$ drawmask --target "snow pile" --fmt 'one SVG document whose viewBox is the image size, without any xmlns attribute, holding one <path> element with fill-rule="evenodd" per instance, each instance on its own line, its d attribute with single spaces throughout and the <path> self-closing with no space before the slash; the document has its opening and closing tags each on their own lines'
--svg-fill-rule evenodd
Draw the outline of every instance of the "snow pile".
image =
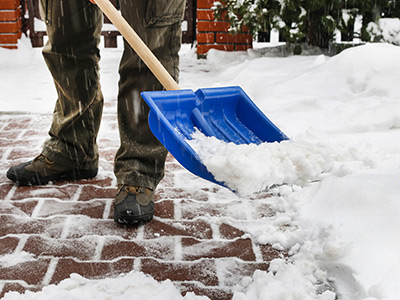
<svg viewBox="0 0 400 300">
<path fill-rule="evenodd" d="M 361 286 L 360 293 L 378 299 L 397 299 L 400 294 L 400 252 L 400 237 L 397 230 L 400 226 L 399 214 L 400 210 L 400 170 L 398 162 L 392 167 L 379 170 L 364 171 L 342 178 L 330 178 L 304 192 L 299 210 L 301 222 L 308 227 L 324 228 L 334 225 L 336 233 L 349 247 L 342 257 L 338 258 L 335 263 L 351 267 L 356 279 Z"/>
<path fill-rule="evenodd" d="M 57 285 L 51 285 L 44 287 L 42 291 L 36 292 L 32 292 L 28 291 L 22 295 L 17 292 L 10 292 L 5 295 L 4 300 L 17 300 L 21 299 L 28 300 L 45 300 L 49 299 L 66 300 L 85 300 L 89 299 L 106 300 L 110 299 L 117 300 L 124 300 L 128 299 L 135 300 L 163 300 L 167 299 L 172 300 L 204 300 L 209 298 L 194 295 L 193 293 L 189 293 L 182 297 L 179 291 L 171 281 L 167 280 L 160 283 L 140 272 L 133 271 L 125 275 L 122 275 L 116 278 L 110 278 L 98 280 L 88 280 L 77 274 L 72 274 L 69 278 L 64 280 Z"/>
<path fill-rule="evenodd" d="M 243 224 L 239 228 L 250 234 L 260 243 L 271 243 L 278 249 L 301 249 L 293 258 L 293 264 L 283 264 L 288 270 L 297 266 L 302 277 L 311 283 L 315 290 L 306 291 L 308 285 L 303 282 L 285 288 L 285 284 L 291 281 L 296 274 L 295 270 L 288 271 L 289 276 L 278 277 L 279 272 L 256 274 L 249 285 L 243 285 L 243 290 L 235 295 L 239 299 L 267 299 L 271 298 L 316 299 L 324 295 L 316 293 L 315 272 L 326 272 L 340 299 L 399 299 L 400 259 L 397 250 L 400 246 L 400 239 L 397 231 L 400 212 L 400 191 L 398 187 L 400 168 L 400 53 L 400 47 L 387 44 L 369 44 L 349 49 L 334 57 L 264 58 L 241 60 L 232 65 L 232 57 L 227 57 L 227 64 L 232 66 L 223 72 L 230 85 L 241 85 L 263 111 L 291 140 L 279 144 L 239 146 L 228 144 L 197 134 L 191 144 L 199 153 L 204 163 L 217 179 L 228 183 L 230 187 L 244 193 L 263 189 L 270 185 L 286 183 L 290 186 L 271 189 L 280 197 L 270 201 L 275 211 L 279 212 L 273 220 L 258 226 Z M 213 56 L 214 64 L 224 65 L 224 57 L 220 52 Z M 315 271 L 299 266 L 300 261 L 315 266 Z M 296 293 L 296 287 L 305 286 L 301 293 Z M 313 256 L 305 252 L 311 244 Z M 277 279 L 280 286 L 272 285 Z M 332 297 L 328 292 L 324 297 Z M 285 273 L 284 267 L 280 272 Z"/>
<path fill-rule="evenodd" d="M 281 260 L 274 260 L 271 264 L 269 272 L 256 271 L 251 281 L 248 282 L 250 283 L 246 288 L 246 292 L 236 292 L 232 300 L 265 300 L 269 299 L 280 300 L 285 300 L 289 299 L 298 300 L 310 299 L 323 300 L 334 300 L 336 296 L 335 292 L 331 291 L 328 289 L 324 290 L 319 293 L 315 291 L 315 285 L 321 283 L 321 280 L 326 280 L 326 273 L 317 270 L 316 266 L 297 263 L 297 265 Z M 310 276 L 307 277 L 303 275 L 308 271 L 311 271 L 306 269 L 313 269 L 314 273 L 310 272 Z"/>
<path fill-rule="evenodd" d="M 311 181 L 320 180 L 323 174 L 328 172 L 342 176 L 348 173 L 344 165 L 346 161 L 351 165 L 358 164 L 368 167 L 374 164 L 373 159 L 366 157 L 365 153 L 361 152 L 354 148 L 346 149 L 316 140 L 309 142 L 305 140 L 290 140 L 281 142 L 244 145 L 239 145 L 224 142 L 214 137 L 207 137 L 198 131 L 193 134 L 193 139 L 187 141 L 199 156 L 202 162 L 213 175 L 217 181 L 223 182 L 231 189 L 242 195 L 246 195 L 262 191 L 272 186 L 286 184 L 304 185 Z"/>
</svg>

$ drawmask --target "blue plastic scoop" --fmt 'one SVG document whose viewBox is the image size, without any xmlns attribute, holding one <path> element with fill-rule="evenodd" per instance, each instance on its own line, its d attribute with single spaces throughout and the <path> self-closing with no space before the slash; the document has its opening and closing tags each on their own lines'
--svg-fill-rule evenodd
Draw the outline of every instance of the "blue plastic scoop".
<svg viewBox="0 0 400 300">
<path fill-rule="evenodd" d="M 195 92 L 191 90 L 180 90 L 178 85 L 158 60 L 128 23 L 108 0 L 95 0 L 98 6 L 111 21 L 134 50 L 164 87 L 168 91 L 143 92 L 142 96 L 150 107 L 149 122 L 152 132 L 175 158 L 187 169 L 200 177 L 224 186 L 224 183 L 216 181 L 214 177 L 201 162 L 199 157 L 187 142 L 191 137 L 196 128 L 208 136 L 214 136 L 224 141 L 239 144 L 244 144 L 281 141 L 287 138 L 255 105 L 240 87 L 212 88 L 200 89 Z"/>
<path fill-rule="evenodd" d="M 202 163 L 199 156 L 186 141 L 192 139 L 192 135 L 197 129 L 207 136 L 213 136 L 221 140 L 238 144 L 259 144 L 265 142 L 278 142 L 288 139 L 286 135 L 275 126 L 257 107 L 240 87 L 226 87 L 222 88 L 208 88 L 200 89 L 195 92 L 190 90 L 144 92 L 140 94 L 150 107 L 149 120 L 150 129 L 157 138 L 177 160 L 181 164 L 192 173 L 212 182 L 225 186 L 223 182 L 218 182 Z"/>
</svg>

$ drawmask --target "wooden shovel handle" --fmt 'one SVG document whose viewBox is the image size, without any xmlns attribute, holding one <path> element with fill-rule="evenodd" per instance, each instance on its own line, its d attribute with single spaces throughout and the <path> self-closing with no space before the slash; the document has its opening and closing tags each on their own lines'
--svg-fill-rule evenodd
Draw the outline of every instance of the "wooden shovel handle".
<svg viewBox="0 0 400 300">
<path fill-rule="evenodd" d="M 133 49 L 144 62 L 166 90 L 180 90 L 179 86 L 156 57 L 127 22 L 120 14 L 117 10 L 111 3 L 109 0 L 95 0 L 96 3 L 100 8 L 103 12 L 120 32 Z"/>
</svg>

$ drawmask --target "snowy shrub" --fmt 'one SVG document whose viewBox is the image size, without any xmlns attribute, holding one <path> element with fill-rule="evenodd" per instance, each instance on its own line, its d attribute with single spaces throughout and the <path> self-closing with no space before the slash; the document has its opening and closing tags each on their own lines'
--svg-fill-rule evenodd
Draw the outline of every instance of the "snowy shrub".
<svg viewBox="0 0 400 300">
<path fill-rule="evenodd" d="M 217 18 L 222 18 L 230 22 L 232 32 L 240 32 L 245 26 L 252 34 L 256 35 L 260 32 L 267 32 L 274 28 L 278 28 L 284 39 L 289 43 L 295 43 L 308 42 L 309 44 L 326 48 L 333 35 L 336 26 L 335 19 L 332 14 L 338 6 L 339 0 L 323 1 L 319 0 L 228 0 L 224 2 L 214 2 L 214 8 Z"/>
<path fill-rule="evenodd" d="M 338 29 L 341 33 L 341 37 L 342 41 L 352 41 L 354 37 L 355 31 L 354 33 L 354 28 L 357 15 L 359 10 L 357 8 L 353 8 L 351 9 L 343 9 L 339 15 L 339 18 L 337 23 Z"/>
<path fill-rule="evenodd" d="M 256 34 L 259 32 L 267 32 L 275 27 L 275 16 L 279 15 L 280 2 L 276 0 L 227 0 L 222 3 L 220 2 L 214 2 L 214 8 L 217 18 L 223 18 L 229 21 L 231 25 L 230 32 L 237 33 L 243 31 L 245 26 L 252 34 Z"/>
<path fill-rule="evenodd" d="M 381 18 L 378 23 L 370 22 L 367 27 L 367 31 L 370 37 L 370 40 L 374 42 L 385 42 L 390 43 L 396 45 L 400 45 L 400 18 Z"/>
<path fill-rule="evenodd" d="M 256 37 L 260 33 L 268 32 L 274 28 L 278 29 L 283 40 L 290 44 L 297 44 L 304 43 L 322 48 L 328 48 L 333 40 L 336 29 L 340 31 L 344 41 L 352 41 L 355 37 L 360 38 L 364 41 L 388 41 L 382 34 L 379 28 L 379 19 L 383 16 L 397 19 L 400 15 L 400 3 L 396 4 L 396 0 L 387 1 L 379 0 L 304 0 L 222 0 L 214 3 L 214 10 L 217 18 L 229 21 L 231 25 L 230 29 L 232 33 L 240 32 L 245 28 Z M 357 17 L 362 21 L 360 32 L 356 34 L 354 30 Z M 398 32 L 393 32 L 391 37 L 397 36 Z"/>
</svg>

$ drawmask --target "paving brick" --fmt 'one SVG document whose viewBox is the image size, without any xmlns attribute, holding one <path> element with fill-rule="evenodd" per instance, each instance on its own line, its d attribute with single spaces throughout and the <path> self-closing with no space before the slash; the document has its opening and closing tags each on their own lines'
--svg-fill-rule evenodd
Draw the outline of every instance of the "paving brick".
<svg viewBox="0 0 400 300">
<path fill-rule="evenodd" d="M 53 117 L 51 113 L 47 115 L 36 115 L 27 122 L 31 122 L 32 125 L 27 129 L 29 130 L 34 130 L 38 131 L 39 135 L 47 137 L 47 133 L 52 123 L 52 121 Z"/>
<path fill-rule="evenodd" d="M 0 214 L 9 215 L 15 215 L 23 217 L 24 216 L 31 216 L 32 212 L 36 206 L 37 205 L 37 201 L 31 201 L 27 200 L 29 201 L 14 202 L 16 201 L 4 201 L 0 207 Z"/>
<path fill-rule="evenodd" d="M 29 129 L 24 132 L 23 133 L 22 138 L 30 138 L 39 136 L 43 136 L 44 135 L 44 131 L 42 130 L 33 129 Z M 16 131 L 13 132 L 21 134 L 19 133 L 21 132 Z"/>
<path fill-rule="evenodd" d="M 263 218 L 267 218 L 272 217 L 277 213 L 270 207 L 272 206 L 268 203 L 254 203 L 252 206 L 251 214 L 251 218 L 255 220 L 257 220 Z"/>
<path fill-rule="evenodd" d="M 103 247 L 103 250 L 101 256 L 101 260 L 110 260 L 114 259 L 119 256 L 130 257 L 139 257 L 145 255 L 146 251 L 143 247 L 132 241 L 126 241 L 115 239 L 107 239 Z"/>
<path fill-rule="evenodd" d="M 155 200 L 167 199 L 180 200 L 189 200 L 204 201 L 208 201 L 209 199 L 209 192 L 203 191 L 202 190 L 190 191 L 177 188 L 167 188 L 163 187 L 165 188 L 160 188 L 156 190 L 155 196 Z"/>
<path fill-rule="evenodd" d="M 1 171 L 0 177 L 0 181 L 3 182 L 10 182 L 8 178 L 6 178 L 6 169 L 0 168 L 0 173 Z M 0 197 L 0 200 L 4 200 L 5 199 L 1 199 Z M 0 156 L 1 154 L 1 149 L 0 151 Z"/>
<path fill-rule="evenodd" d="M 157 201 L 155 207 L 155 216 L 160 218 L 167 219 L 173 219 L 174 217 L 174 201 L 172 200 L 166 200 L 162 201 Z"/>
<path fill-rule="evenodd" d="M 2 299 L 7 292 L 17 292 L 21 294 L 22 294 L 29 290 L 30 291 L 34 292 L 39 290 L 41 288 L 37 287 L 31 287 L 33 286 L 28 287 L 16 282 L 5 282 L 3 289 L 0 293 L 0 299 Z"/>
<path fill-rule="evenodd" d="M 186 281 L 197 281 L 207 286 L 214 286 L 218 285 L 218 278 L 216 274 L 216 268 L 214 260 L 203 260 L 195 262 L 163 262 L 149 258 L 141 258 L 141 271 L 150 275 L 157 280 L 162 281 L 169 279 L 173 281 L 185 282 Z"/>
<path fill-rule="evenodd" d="M 167 171 L 166 172 L 164 177 L 159 184 L 157 191 L 163 188 L 173 188 L 175 185 L 175 178 L 173 174 Z"/>
<path fill-rule="evenodd" d="M 11 199 L 12 200 L 19 200 L 29 198 L 37 198 L 35 199 L 44 198 L 54 198 L 62 200 L 69 200 L 73 199 L 78 189 L 78 185 L 67 185 L 63 186 L 53 185 L 47 185 L 45 186 L 19 186 L 16 190 Z"/>
<path fill-rule="evenodd" d="M 116 224 L 114 220 L 108 219 L 91 219 L 87 217 L 80 217 L 73 219 L 72 223 L 69 228 L 67 238 L 77 238 L 85 236 L 93 235 L 108 236 L 115 236 L 127 239 L 132 239 L 136 237 L 139 230 L 139 226 L 124 226 Z"/>
<path fill-rule="evenodd" d="M 139 241 L 133 241 L 123 240 L 114 238 L 110 238 L 105 241 L 102 252 L 101 257 L 102 260 L 111 260 L 115 259 L 119 257 L 151 257 L 166 260 L 174 260 L 174 240 L 172 239 L 163 238 L 155 240 Z"/>
<path fill-rule="evenodd" d="M 253 194 L 248 196 L 248 199 L 251 200 L 257 200 L 270 198 L 274 195 L 270 192 L 268 191 L 264 191 L 262 192 L 255 193 Z"/>
<path fill-rule="evenodd" d="M 81 260 L 91 260 L 95 254 L 97 243 L 97 239 L 92 237 L 88 237 L 77 239 L 58 239 L 46 238 L 39 236 L 30 236 L 24 246 L 23 250 L 30 253 L 34 254 L 38 257 L 54 257 L 75 258 Z"/>
<path fill-rule="evenodd" d="M 23 147 L 19 147 L 21 148 L 13 148 L 8 156 L 8 158 L 12 159 L 12 161 L 18 158 L 19 160 L 28 161 L 29 161 L 35 158 L 39 153 L 40 152 L 38 148 L 31 148 L 27 149 Z M 18 163 L 13 163 L 11 164 L 15 165 Z"/>
<path fill-rule="evenodd" d="M 7 195 L 13 186 L 13 184 L 5 183 L 1 184 L 0 185 L 0 200 L 3 200 Z"/>
<path fill-rule="evenodd" d="M 0 145 L 0 159 L 4 156 L 6 148 L 1 146 L 1 143 Z M 3 167 L 2 165 L 1 169 L 5 168 L 4 169 L 4 172 L 6 170 L 4 165 Z"/>
<path fill-rule="evenodd" d="M 195 237 L 201 239 L 212 239 L 212 230 L 210 226 L 207 222 L 201 220 L 191 221 L 190 222 L 184 221 L 174 221 L 154 220 L 148 224 L 144 228 L 144 238 L 152 238 L 162 236 L 190 236 Z"/>
<path fill-rule="evenodd" d="M 203 203 L 197 201 L 185 200 L 180 202 L 182 218 L 185 219 L 193 219 L 199 217 L 230 217 L 236 220 L 257 219 L 271 217 L 275 215 L 275 213 L 268 202 L 264 199 L 251 202 L 249 199 L 244 199 L 236 198 L 238 199 L 227 202 L 218 202 L 218 203 L 207 201 Z"/>
<path fill-rule="evenodd" d="M 102 218 L 104 213 L 105 205 L 105 201 L 95 200 L 96 201 L 80 202 L 64 201 L 50 200 L 46 200 L 41 207 L 40 211 L 38 212 L 37 217 L 47 217 L 57 215 L 85 215 L 91 218 Z"/>
<path fill-rule="evenodd" d="M 0 138 L 9 139 L 14 140 L 19 136 L 20 132 L 16 131 L 0 131 Z"/>
<path fill-rule="evenodd" d="M 269 261 L 265 262 L 247 262 L 236 260 L 238 259 L 221 259 L 216 261 L 217 268 L 219 271 L 219 285 L 226 287 L 233 287 L 241 283 L 243 277 L 253 277 L 254 272 L 257 270 L 267 271 L 269 267 Z"/>
<path fill-rule="evenodd" d="M 11 120 L 8 120 L 7 125 L 2 129 L 5 131 L 12 131 L 14 130 L 20 132 L 21 129 L 30 129 L 31 125 L 32 118 L 28 117 L 17 117 Z"/>
<path fill-rule="evenodd" d="M 194 283 L 180 283 L 176 285 L 181 289 L 181 293 L 184 297 L 187 293 L 194 293 L 195 295 L 202 296 L 206 296 L 211 299 L 214 300 L 231 300 L 233 295 L 233 294 L 230 288 L 225 288 L 210 287 L 206 287 L 202 285 Z"/>
<path fill-rule="evenodd" d="M 7 237 L 1 237 L 0 240 L 0 255 L 2 255 L 9 254 L 13 252 L 17 246 L 19 242 L 19 238 L 15 237 L 11 237 L 5 236 Z"/>
<path fill-rule="evenodd" d="M 217 203 L 203 202 L 205 203 L 195 201 L 185 200 L 180 203 L 182 218 L 185 219 L 192 219 L 200 217 L 231 217 L 238 220 L 244 220 L 248 218 L 245 212 L 249 210 L 248 203 L 239 200 L 235 201 L 229 201 L 229 203 Z"/>
<path fill-rule="evenodd" d="M 234 241 L 218 241 L 214 240 L 208 241 L 201 241 L 191 238 L 182 238 L 182 255 L 185 260 L 195 260 L 203 258 L 217 258 L 236 257 L 243 260 L 248 261 L 255 261 L 256 258 L 253 250 L 252 241 L 249 239 L 238 239 Z"/>
<path fill-rule="evenodd" d="M 78 199 L 80 201 L 85 201 L 95 199 L 114 199 L 115 196 L 117 191 L 117 188 L 113 187 L 114 188 L 109 188 L 99 187 L 92 185 L 84 185 Z"/>
<path fill-rule="evenodd" d="M 118 148 L 109 148 L 113 146 L 114 146 L 115 142 L 114 140 L 106 139 L 100 139 L 99 138 L 98 143 L 103 148 L 99 149 L 100 157 L 105 160 L 108 161 L 113 162 L 114 160 L 117 149 Z"/>
<path fill-rule="evenodd" d="M 81 181 L 80 182 L 80 183 L 84 183 L 101 187 L 105 187 L 106 188 L 111 187 L 115 187 L 114 178 L 108 176 L 104 178 L 103 176 L 99 176 L 98 174 L 98 176 L 92 179 Z M 102 166 L 102 168 L 104 164 L 100 161 L 100 163 Z M 114 164 L 110 164 L 110 169 L 112 169 L 112 165 Z M 98 171 L 101 172 L 101 171 L 102 170 Z M 113 198 L 115 196 L 114 194 Z M 102 175 L 101 173 L 100 175 Z"/>
<path fill-rule="evenodd" d="M 24 200 L 22 201 L 12 201 L 12 205 L 25 215 L 32 216 L 32 214 L 38 203 L 38 201 L 36 200 Z"/>
<path fill-rule="evenodd" d="M 41 234 L 48 237 L 59 237 L 62 231 L 64 226 L 65 218 L 61 217 L 57 217 L 49 219 L 33 219 L 28 217 L 24 217 L 9 215 L 0 215 L 0 236 L 5 236 L 9 234 Z"/>
<path fill-rule="evenodd" d="M 16 280 L 20 280 L 25 281 L 27 284 L 34 285 L 42 284 L 41 283 L 47 271 L 50 261 L 49 259 L 39 259 L 31 261 L 24 262 L 14 265 L 8 266 L 0 265 L 0 280 L 9 280 L 11 279 Z"/>
<path fill-rule="evenodd" d="M 39 138 L 33 139 L 19 139 L 13 140 L 2 138 L 0 138 L 0 144 L 4 147 L 16 147 L 21 148 L 25 147 L 28 149 L 40 149 L 40 147 L 42 143 L 42 139 L 37 139 Z M 19 157 L 14 157 L 10 155 L 9 154 L 9 159 L 13 161 L 17 158 L 21 158 Z"/>
<path fill-rule="evenodd" d="M 9 184 L 13 184 L 13 182 L 6 177 L 6 173 L 9 168 L 18 164 L 25 162 L 25 160 L 17 159 L 13 161 L 8 160 L 6 159 L 2 164 L 1 168 L 2 174 L 0 174 L 1 181 Z"/>
<path fill-rule="evenodd" d="M 167 164 L 171 163 L 174 164 L 179 165 L 174 158 L 169 152 L 166 158 L 166 162 Z"/>
<path fill-rule="evenodd" d="M 273 246 L 267 244 L 265 245 L 258 245 L 258 246 L 260 249 L 262 255 L 263 261 L 270 261 L 274 259 L 279 258 L 287 257 L 288 255 L 286 251 L 279 251 L 271 247 Z"/>
<path fill-rule="evenodd" d="M 221 237 L 224 238 L 229 239 L 233 239 L 242 237 L 245 233 L 241 230 L 228 224 L 224 223 L 222 224 L 221 224 L 219 228 L 220 234 Z"/>
<path fill-rule="evenodd" d="M 61 258 L 58 262 L 53 275 L 50 283 L 53 284 L 58 283 L 63 280 L 69 277 L 71 273 L 76 273 L 86 278 L 93 279 L 99 279 L 109 277 L 114 277 L 124 273 L 127 273 L 133 270 L 134 259 L 120 259 L 116 261 L 108 262 L 80 262 L 73 259 L 65 258 Z"/>
</svg>

